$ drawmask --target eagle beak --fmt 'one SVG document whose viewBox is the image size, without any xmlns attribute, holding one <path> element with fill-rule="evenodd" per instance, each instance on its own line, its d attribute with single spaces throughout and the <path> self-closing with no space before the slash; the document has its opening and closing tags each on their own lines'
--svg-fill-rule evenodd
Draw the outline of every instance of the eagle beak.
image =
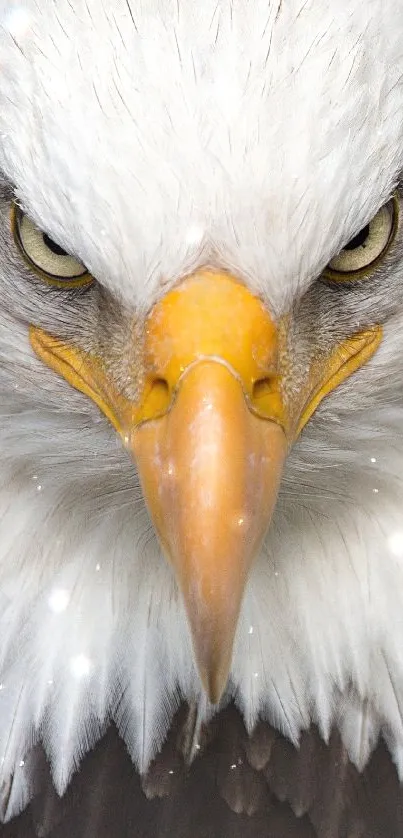
<svg viewBox="0 0 403 838">
<path fill-rule="evenodd" d="M 136 459 L 145 498 L 165 553 L 175 569 L 187 612 L 198 669 L 207 694 L 213 703 L 219 700 L 226 685 L 231 662 L 234 637 L 248 572 L 266 531 L 275 503 L 287 447 L 284 426 L 286 420 L 278 373 L 278 332 L 270 316 L 261 303 L 244 287 L 228 276 L 204 272 L 188 279 L 178 288 L 168 293 L 152 310 L 146 324 L 146 367 L 148 371 L 135 428 L 125 430 Z"/>
<path fill-rule="evenodd" d="M 117 429 L 136 460 L 144 496 L 163 549 L 176 574 L 186 608 L 198 670 L 208 697 L 217 704 L 226 686 L 230 669 L 234 638 L 248 573 L 266 532 L 274 508 L 288 445 L 293 441 L 322 398 L 371 356 L 380 342 L 381 330 L 370 330 L 343 341 L 325 361 L 313 366 L 297 399 L 285 401 L 279 369 L 279 355 L 285 356 L 286 323 L 275 324 L 266 308 L 248 289 L 227 274 L 203 271 L 190 276 L 156 303 L 146 319 L 143 352 L 143 379 L 138 399 L 134 402 L 119 393 L 102 362 L 35 327 L 30 328 L 31 345 L 39 357 L 74 386 L 93 399 Z"/>
</svg>

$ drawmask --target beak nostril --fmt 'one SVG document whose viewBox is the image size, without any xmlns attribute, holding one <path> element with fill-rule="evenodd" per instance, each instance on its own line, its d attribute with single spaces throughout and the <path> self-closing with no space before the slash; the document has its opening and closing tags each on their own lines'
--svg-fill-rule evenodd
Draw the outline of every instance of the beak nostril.
<svg viewBox="0 0 403 838">
<path fill-rule="evenodd" d="M 168 382 L 162 378 L 157 378 L 152 382 L 151 389 L 154 393 L 159 395 L 162 397 L 170 398 L 170 390 Z"/>
<path fill-rule="evenodd" d="M 259 401 L 273 394 L 276 390 L 276 377 L 266 377 L 255 381 L 253 385 L 252 395 L 253 401 Z"/>
<path fill-rule="evenodd" d="M 148 393 L 145 399 L 142 419 L 151 419 L 164 414 L 169 410 L 172 398 L 171 390 L 168 381 L 165 379 L 160 377 L 156 377 L 149 382 L 149 386 Z"/>
<path fill-rule="evenodd" d="M 263 418 L 268 419 L 277 423 L 285 430 L 286 426 L 286 416 L 281 386 L 281 376 L 273 372 L 274 373 L 258 379 L 252 385 L 250 397 L 250 404 L 251 408 L 255 413 Z"/>
</svg>

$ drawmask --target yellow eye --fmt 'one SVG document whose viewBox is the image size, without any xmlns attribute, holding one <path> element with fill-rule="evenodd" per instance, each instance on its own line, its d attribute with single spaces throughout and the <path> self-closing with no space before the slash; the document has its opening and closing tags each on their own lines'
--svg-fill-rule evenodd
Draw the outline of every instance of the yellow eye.
<svg viewBox="0 0 403 838">
<path fill-rule="evenodd" d="M 325 272 L 329 278 L 342 281 L 355 278 L 355 275 L 361 276 L 371 272 L 388 250 L 394 238 L 396 232 L 398 219 L 398 199 L 394 197 L 380 209 L 371 222 L 362 229 L 329 264 Z"/>
<path fill-rule="evenodd" d="M 51 284 L 61 288 L 76 288 L 90 283 L 92 278 L 83 264 L 67 253 L 46 234 L 39 229 L 15 204 L 12 209 L 11 218 L 12 230 L 16 244 L 30 268 Z"/>
</svg>

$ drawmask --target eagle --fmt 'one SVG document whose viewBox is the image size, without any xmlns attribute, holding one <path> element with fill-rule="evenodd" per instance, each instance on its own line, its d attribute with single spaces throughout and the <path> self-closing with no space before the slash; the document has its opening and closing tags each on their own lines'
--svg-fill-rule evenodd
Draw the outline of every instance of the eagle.
<svg viewBox="0 0 403 838">
<path fill-rule="evenodd" d="M 402 811 L 398 780 L 403 779 L 403 250 L 403 4 L 396 0 L 109 0 L 0 0 L 0 805 L 2 820 L 33 811 L 41 776 L 58 814 L 48 826 L 43 811 L 33 831 L 22 825 L 17 835 L 99 835 L 103 799 L 115 782 L 114 815 L 102 835 L 195 835 L 194 797 L 200 789 L 200 835 L 364 835 L 363 819 L 326 828 L 301 788 L 327 786 L 327 811 L 370 786 L 379 805 L 382 782 Z M 62 826 L 75 782 L 90 799 L 92 765 L 98 765 L 97 796 L 91 823 Z M 216 760 L 225 762 L 225 781 L 219 783 L 229 813 L 215 816 Z M 293 812 L 293 827 L 268 826 L 275 800 Z M 165 794 L 182 819 L 182 828 L 154 815 Z M 403 835 L 396 819 L 388 833 L 385 822 L 365 835 Z M 168 788 L 180 774 L 185 784 L 174 806 Z M 118 826 L 122 798 L 132 813 Z"/>
</svg>

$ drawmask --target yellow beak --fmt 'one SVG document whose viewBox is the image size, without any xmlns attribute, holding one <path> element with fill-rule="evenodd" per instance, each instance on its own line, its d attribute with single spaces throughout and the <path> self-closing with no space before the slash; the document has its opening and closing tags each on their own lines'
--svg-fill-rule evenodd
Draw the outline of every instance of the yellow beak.
<svg viewBox="0 0 403 838">
<path fill-rule="evenodd" d="M 286 449 L 286 438 L 283 430 L 284 412 L 277 374 L 278 354 L 277 330 L 261 303 L 231 277 L 204 272 L 191 278 L 166 296 L 152 311 L 146 325 L 146 369 L 153 371 L 145 385 L 140 411 L 142 423 L 136 425 L 129 438 L 137 461 L 145 498 L 165 552 L 175 569 L 186 607 L 200 676 L 211 701 L 218 701 L 226 684 L 231 661 L 233 641 L 247 575 L 268 525 L 275 502 Z"/>
<path fill-rule="evenodd" d="M 174 403 L 170 411 L 160 419 L 141 425 L 133 434 L 133 449 L 137 460 L 145 497 L 166 554 L 174 566 L 184 599 L 192 634 L 195 657 L 206 692 L 214 703 L 218 701 L 227 681 L 232 655 L 232 646 L 247 574 L 266 530 L 276 498 L 286 447 L 285 437 L 280 425 L 255 417 L 247 406 L 241 384 L 225 365 L 214 361 L 201 361 L 187 371 L 182 380 Z"/>
<path fill-rule="evenodd" d="M 218 702 L 226 685 L 231 663 L 234 637 L 248 572 L 265 534 L 274 508 L 289 437 L 295 434 L 304 407 L 308 418 L 312 410 L 302 403 L 298 413 L 284 400 L 278 368 L 281 334 L 261 302 L 231 276 L 205 271 L 190 277 L 155 305 L 146 320 L 142 391 L 135 404 L 117 392 L 100 361 L 60 342 L 44 332 L 31 326 L 31 343 L 37 354 L 72 384 L 94 400 L 119 431 L 136 459 L 146 502 L 165 554 L 174 568 L 185 603 L 199 673 L 211 702 Z M 355 367 L 366 346 L 377 344 L 372 337 L 354 349 Z M 325 380 L 330 381 L 342 364 L 337 358 L 326 371 Z M 316 388 L 316 404 L 323 396 Z"/>
</svg>

